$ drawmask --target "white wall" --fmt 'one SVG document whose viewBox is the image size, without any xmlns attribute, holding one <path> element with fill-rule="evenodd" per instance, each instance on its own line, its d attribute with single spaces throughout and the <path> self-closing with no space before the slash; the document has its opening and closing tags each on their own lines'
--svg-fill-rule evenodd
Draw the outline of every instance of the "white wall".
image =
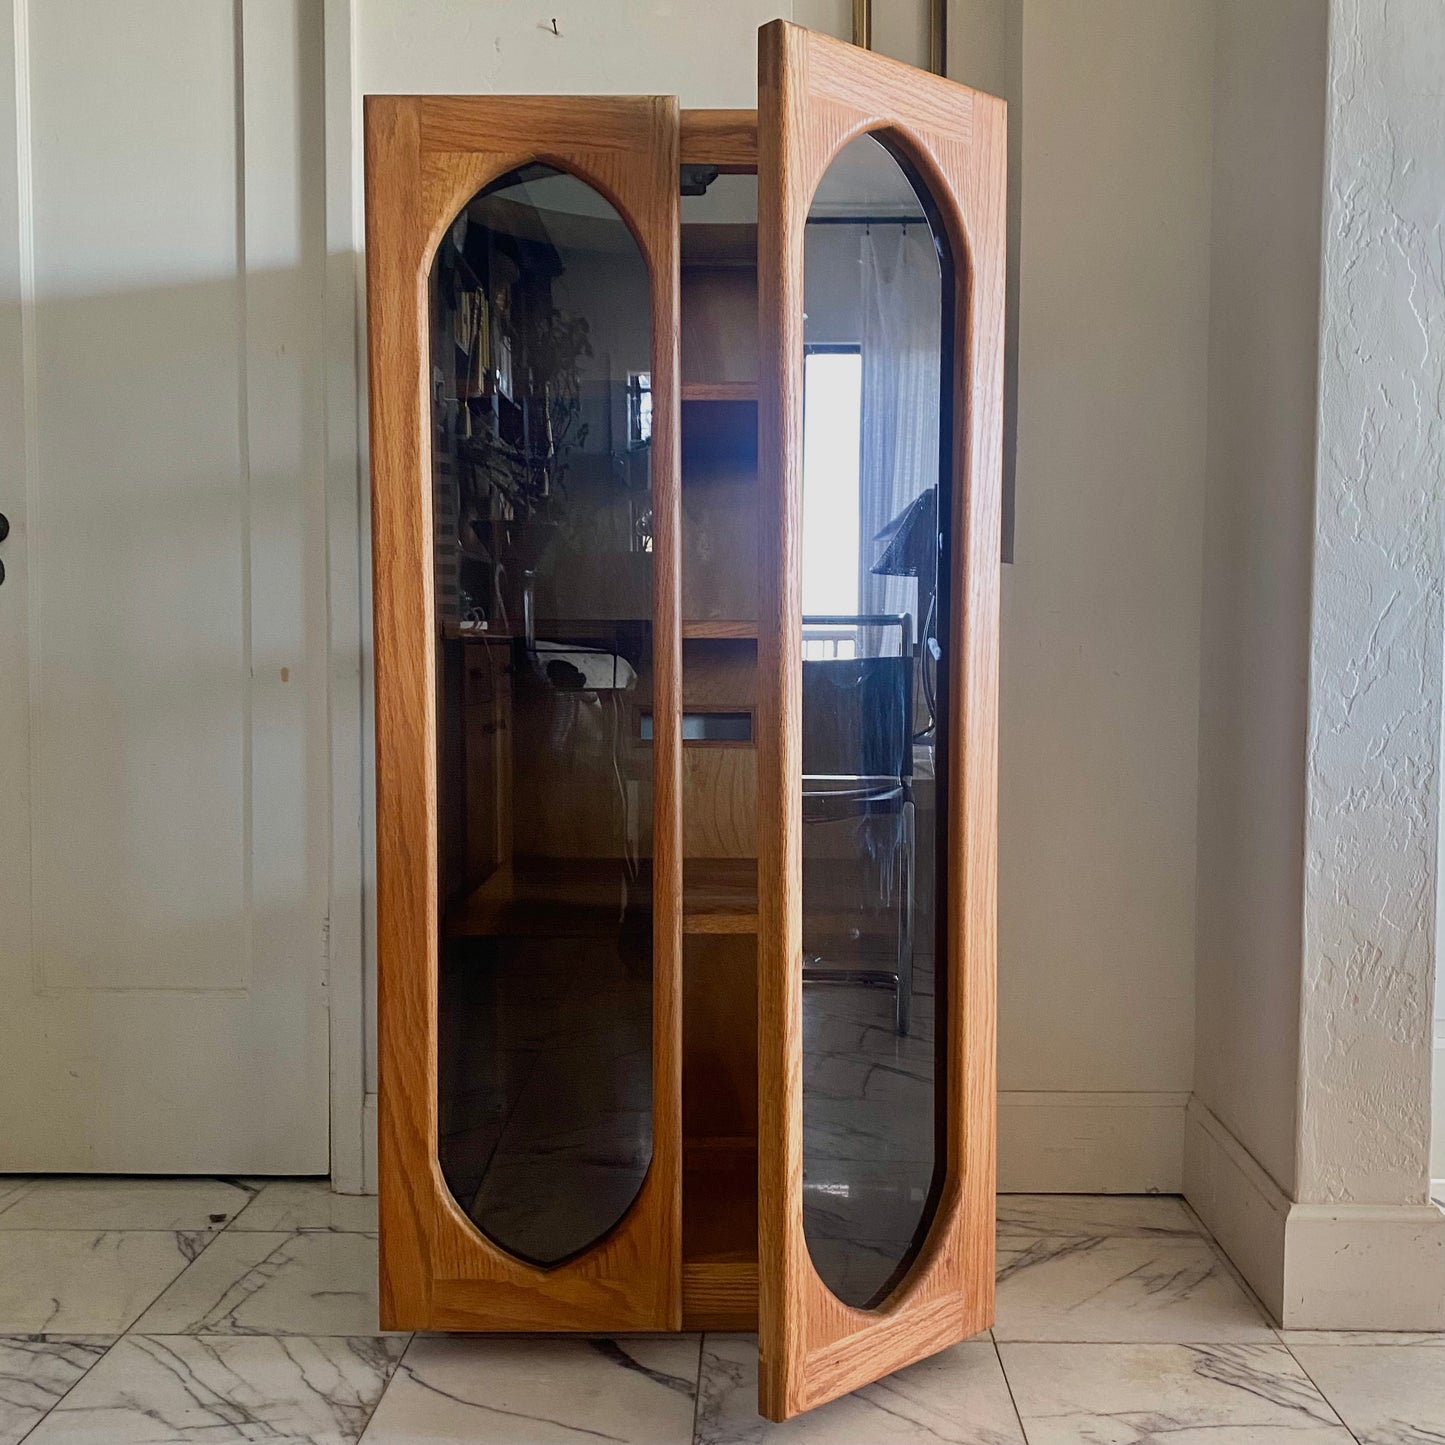
<svg viewBox="0 0 1445 1445">
<path fill-rule="evenodd" d="M 1178 1188 L 1185 1098 L 1192 1083 L 1196 771 L 1209 240 L 1212 7 L 1208 0 L 1092 0 L 1088 5 L 1024 0 L 1017 517 L 1015 563 L 1004 576 L 1001 757 L 1000 1076 L 1006 1099 L 1000 1164 L 1006 1186 L 1068 1188 Z M 1046 1146 L 1010 1159 L 1010 1099 Z"/>
<path fill-rule="evenodd" d="M 1199 809 L 1196 1095 L 1286 1193 L 1293 1189 L 1300 977 L 1310 569 L 1312 555 L 1321 201 L 1323 179 L 1327 10 L 1315 0 L 1219 0 L 1217 8 L 1211 261 L 1208 471 L 1205 515 Z"/>
<path fill-rule="evenodd" d="M 511 2 L 478 5 L 475 0 L 353 0 L 359 92 L 545 94 L 677 94 L 686 107 L 750 107 L 756 103 L 756 29 L 774 18 L 792 18 L 792 0 L 728 0 L 727 5 L 699 5 L 677 0 L 552 0 L 546 6 Z"/>
<path fill-rule="evenodd" d="M 1440 125 L 1439 78 L 1445 71 L 1445 14 L 1430 0 L 1383 7 L 1357 0 L 1261 6 L 1221 0 L 1215 155 L 1214 298 L 1201 772 L 1198 1101 L 1191 1111 L 1185 1184 L 1190 1200 L 1282 1323 L 1293 1328 L 1434 1329 L 1445 1327 L 1445 1216 L 1428 1204 L 1432 991 L 1436 972 L 1445 510 L 1439 479 L 1445 448 L 1445 250 L 1445 132 Z"/>
<path fill-rule="evenodd" d="M 1209 247 L 1211 0 L 1022 1 L 1023 178 L 1017 563 L 1004 574 L 1000 970 L 1001 1172 L 1004 1188 L 1178 1189 L 1185 1100 L 1192 1081 L 1196 750 Z M 838 0 L 737 0 L 725 7 L 637 0 L 557 0 L 542 13 L 517 3 L 479 7 L 471 0 L 352 0 L 355 92 L 676 92 L 687 107 L 755 105 L 756 27 L 777 15 L 847 35 L 851 8 Z M 877 48 L 922 63 L 926 6 L 878 5 Z M 954 29 L 953 64 L 975 21 L 998 30 L 995 0 L 966 0 Z"/>
</svg>

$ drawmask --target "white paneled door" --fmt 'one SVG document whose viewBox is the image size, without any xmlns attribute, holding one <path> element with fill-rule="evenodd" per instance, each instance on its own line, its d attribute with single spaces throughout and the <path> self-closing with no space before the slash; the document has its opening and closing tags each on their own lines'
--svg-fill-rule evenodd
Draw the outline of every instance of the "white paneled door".
<svg viewBox="0 0 1445 1445">
<path fill-rule="evenodd" d="M 0 587 L 0 1171 L 323 1172 L 327 1169 L 325 563 L 321 365 L 324 246 L 321 7 L 308 0 L 0 0 L 0 510 L 8 519 Z"/>
</svg>

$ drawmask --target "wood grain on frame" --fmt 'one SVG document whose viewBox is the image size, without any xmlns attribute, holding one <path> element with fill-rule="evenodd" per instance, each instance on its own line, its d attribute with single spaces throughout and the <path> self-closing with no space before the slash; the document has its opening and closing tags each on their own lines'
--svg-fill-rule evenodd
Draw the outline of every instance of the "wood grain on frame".
<svg viewBox="0 0 1445 1445">
<path fill-rule="evenodd" d="M 680 654 L 678 383 L 679 112 L 672 97 L 534 98 L 369 96 L 365 111 L 376 704 L 381 1323 L 392 1329 L 665 1330 L 681 1327 L 681 1009 Z M 630 1211 L 600 1244 L 547 1271 L 523 1263 L 486 1240 L 450 1196 L 437 1158 L 437 833 L 427 279 L 433 249 L 457 213 L 480 188 L 531 160 L 554 164 L 599 190 L 629 223 L 649 269 L 652 307 L 652 381 L 654 816 L 653 1152 L 650 1170 Z"/>
<path fill-rule="evenodd" d="M 777 1421 L 800 1413 L 990 1326 L 993 1317 L 995 1145 L 995 970 L 999 533 L 1005 232 L 1005 109 L 1003 102 L 779 20 L 760 32 L 759 171 L 761 601 L 759 619 L 759 1409 Z M 848 1308 L 824 1285 L 811 1264 L 802 1219 L 801 620 L 800 587 L 804 226 L 815 186 L 845 143 L 869 130 L 883 131 L 928 185 L 944 221 L 955 270 L 951 574 L 952 646 L 949 672 L 946 1017 L 950 1045 L 943 1099 L 947 1120 L 946 1181 L 928 1238 L 908 1276 L 879 1310 Z"/>
<path fill-rule="evenodd" d="M 689 109 L 681 112 L 681 161 L 686 164 L 716 165 L 722 173 L 751 173 L 757 168 L 757 110 Z"/>
</svg>

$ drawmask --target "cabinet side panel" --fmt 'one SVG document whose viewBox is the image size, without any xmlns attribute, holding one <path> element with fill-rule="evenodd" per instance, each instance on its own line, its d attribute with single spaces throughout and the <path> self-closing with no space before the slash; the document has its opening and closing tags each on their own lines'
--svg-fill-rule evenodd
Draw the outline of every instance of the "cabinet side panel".
<svg viewBox="0 0 1445 1445">
<path fill-rule="evenodd" d="M 420 1328 L 427 1323 L 430 1298 L 428 1239 L 435 1098 L 433 1058 L 417 1041 L 425 1039 L 434 987 L 435 931 L 435 792 L 430 759 L 435 710 L 429 651 L 423 644 L 431 629 L 427 574 L 429 523 L 423 474 L 425 413 L 419 234 L 421 163 L 419 102 L 405 98 L 372 98 L 365 112 L 367 244 L 376 706 L 379 1057 L 380 1291 L 381 1323 L 390 1329 Z"/>
</svg>

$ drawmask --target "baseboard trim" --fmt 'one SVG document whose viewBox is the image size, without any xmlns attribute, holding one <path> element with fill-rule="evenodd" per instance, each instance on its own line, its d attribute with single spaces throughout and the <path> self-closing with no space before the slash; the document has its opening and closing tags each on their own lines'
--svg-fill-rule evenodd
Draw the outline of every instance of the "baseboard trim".
<svg viewBox="0 0 1445 1445">
<path fill-rule="evenodd" d="M 1293 1202 L 1214 1113 L 1195 1097 L 1186 1109 L 1184 1196 L 1280 1325 L 1295 1329 L 1418 1331 L 1445 1329 L 1445 1212 L 1432 1204 L 1388 1205 L 1324 1205 Z"/>
<path fill-rule="evenodd" d="M 1004 1193 L 1179 1193 L 1182 1186 L 1186 1092 L 1002 1091 L 999 1096 L 998 1187 Z"/>
<path fill-rule="evenodd" d="M 1296 1204 L 1291 1207 L 1286 1235 L 1283 1323 L 1287 1328 L 1395 1331 L 1445 1331 L 1445 1212 L 1431 1203 L 1416 1205 L 1382 1206 Z"/>
<path fill-rule="evenodd" d="M 1291 1205 L 1289 1197 L 1209 1108 L 1196 1097 L 1190 1097 L 1185 1118 L 1183 1187 L 1184 1197 L 1277 1321 L 1283 1316 L 1286 1229 Z"/>
</svg>

